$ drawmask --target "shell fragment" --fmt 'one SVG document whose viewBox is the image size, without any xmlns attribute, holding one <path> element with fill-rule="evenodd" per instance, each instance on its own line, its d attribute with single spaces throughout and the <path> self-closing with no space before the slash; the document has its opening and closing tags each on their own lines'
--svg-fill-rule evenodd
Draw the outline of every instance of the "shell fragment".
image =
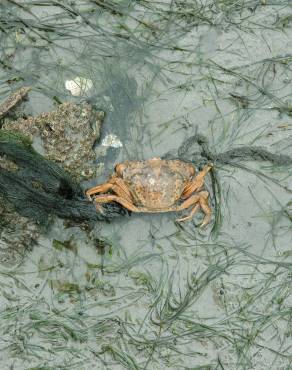
<svg viewBox="0 0 292 370">
<path fill-rule="evenodd" d="M 73 80 L 69 80 L 65 81 L 65 88 L 70 91 L 70 93 L 74 96 L 80 96 L 82 95 L 92 88 L 93 84 L 93 82 L 89 79 L 88 79 L 81 77 L 77 77 Z"/>
</svg>

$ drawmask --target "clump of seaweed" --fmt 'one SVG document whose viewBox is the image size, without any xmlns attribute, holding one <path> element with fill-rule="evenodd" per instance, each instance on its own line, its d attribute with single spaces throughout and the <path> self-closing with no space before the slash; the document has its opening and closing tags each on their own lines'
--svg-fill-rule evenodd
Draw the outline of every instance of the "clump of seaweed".
<svg viewBox="0 0 292 370">
<path fill-rule="evenodd" d="M 33 150 L 27 138 L 1 130 L 0 133 L 0 154 L 5 156 L 16 164 L 19 169 L 11 171 L 0 167 L 0 195 L 13 204 L 16 210 L 24 216 L 36 220 L 41 223 L 47 220 L 48 215 L 56 215 L 60 217 L 76 220 L 93 220 L 104 219 L 113 216 L 121 208 L 114 205 L 105 206 L 109 212 L 105 211 L 104 215 L 98 213 L 92 203 L 85 199 L 84 193 L 81 187 L 62 169 L 56 164 L 44 158 Z"/>
</svg>

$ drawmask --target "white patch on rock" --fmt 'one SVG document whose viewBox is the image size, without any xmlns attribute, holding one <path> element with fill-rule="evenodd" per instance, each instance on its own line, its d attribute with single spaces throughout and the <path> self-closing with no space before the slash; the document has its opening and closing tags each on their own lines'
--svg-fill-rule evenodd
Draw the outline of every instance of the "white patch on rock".
<svg viewBox="0 0 292 370">
<path fill-rule="evenodd" d="M 123 145 L 119 138 L 116 135 L 112 134 L 108 134 L 103 140 L 101 145 L 107 147 L 111 147 L 116 148 L 123 147 Z"/>
</svg>

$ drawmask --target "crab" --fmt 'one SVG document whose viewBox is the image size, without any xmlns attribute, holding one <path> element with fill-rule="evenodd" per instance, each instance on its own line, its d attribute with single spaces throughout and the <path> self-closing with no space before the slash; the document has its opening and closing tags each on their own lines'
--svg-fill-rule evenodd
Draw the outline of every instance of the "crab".
<svg viewBox="0 0 292 370">
<path fill-rule="evenodd" d="M 186 216 L 178 219 L 179 222 L 190 220 L 200 208 L 204 212 L 205 216 L 201 225 L 204 226 L 209 223 L 211 216 L 211 210 L 208 204 L 209 193 L 205 190 L 203 190 L 204 178 L 214 165 L 210 164 L 207 165 L 195 176 L 196 171 L 193 165 L 180 160 L 163 160 L 160 158 L 152 158 L 152 159 L 141 161 L 127 161 L 120 163 L 115 166 L 115 173 L 111 176 L 107 182 L 92 188 L 86 191 L 86 196 L 96 204 L 97 209 L 101 210 L 101 203 L 117 202 L 127 209 L 133 212 L 144 212 L 151 213 L 181 211 L 185 209 L 191 208 L 190 213 Z"/>
</svg>

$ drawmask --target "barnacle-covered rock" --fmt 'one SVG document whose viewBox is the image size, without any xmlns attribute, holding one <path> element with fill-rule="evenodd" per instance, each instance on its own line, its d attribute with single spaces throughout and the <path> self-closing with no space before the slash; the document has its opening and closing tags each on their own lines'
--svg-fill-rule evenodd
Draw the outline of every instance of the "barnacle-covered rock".
<svg viewBox="0 0 292 370">
<path fill-rule="evenodd" d="M 10 95 L 4 102 L 0 104 L 0 119 L 10 112 L 13 109 L 25 98 L 27 94 L 31 89 L 30 87 L 24 87 L 19 89 Z"/>
<path fill-rule="evenodd" d="M 30 137 L 34 145 L 35 149 L 47 158 L 58 163 L 78 180 L 91 178 L 95 176 L 97 167 L 93 162 L 95 154 L 92 148 L 95 142 L 100 136 L 100 129 L 104 116 L 104 112 L 96 110 L 90 105 L 85 102 L 79 105 L 67 102 L 62 104 L 54 111 L 40 114 L 36 117 L 30 117 L 26 119 L 21 118 L 14 121 L 5 122 L 2 128 L 16 132 L 20 132 Z"/>
<path fill-rule="evenodd" d="M 18 214 L 7 201 L 0 197 L 0 263 L 9 266 L 15 265 L 21 262 L 25 255 L 27 250 L 31 250 L 39 235 L 39 227 L 31 220 Z"/>
</svg>

